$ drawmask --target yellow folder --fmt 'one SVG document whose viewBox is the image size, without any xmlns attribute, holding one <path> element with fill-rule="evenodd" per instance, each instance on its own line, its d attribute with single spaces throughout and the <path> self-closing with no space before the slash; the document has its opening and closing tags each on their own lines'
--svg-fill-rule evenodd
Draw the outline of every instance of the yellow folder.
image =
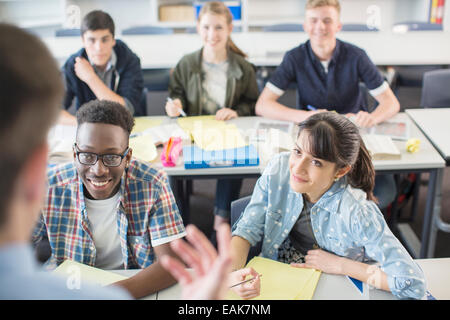
<svg viewBox="0 0 450 320">
<path fill-rule="evenodd" d="M 283 263 L 269 259 L 260 257 L 254 257 L 246 266 L 251 267 L 257 271 L 262 276 L 260 280 L 261 282 L 260 295 L 251 300 L 294 300 L 301 299 L 307 300 L 312 298 L 321 273 L 315 269 L 299 268 L 293 267 L 288 264 Z M 241 298 L 230 289 L 227 294 L 227 299 L 235 300 Z"/>
<path fill-rule="evenodd" d="M 135 123 L 131 134 L 141 133 L 142 132 L 147 129 L 160 125 L 163 121 L 160 119 L 156 119 L 149 117 L 136 117 L 135 119 Z"/>
<path fill-rule="evenodd" d="M 220 150 L 238 148 L 248 145 L 245 141 L 235 124 L 228 124 L 224 121 L 215 120 L 215 116 L 195 116 L 193 117 L 187 117 L 179 118 L 177 121 L 179 125 L 184 131 L 192 136 L 197 146 L 204 150 L 210 151 L 215 150 Z"/>
</svg>

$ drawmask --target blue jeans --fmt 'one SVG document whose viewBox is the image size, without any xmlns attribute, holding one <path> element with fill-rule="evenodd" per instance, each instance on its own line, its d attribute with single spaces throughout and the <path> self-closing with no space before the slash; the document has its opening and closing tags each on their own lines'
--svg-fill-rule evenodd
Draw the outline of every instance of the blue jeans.
<svg viewBox="0 0 450 320">
<path fill-rule="evenodd" d="M 239 198 L 239 195 L 242 183 L 241 177 L 236 179 L 218 179 L 217 182 L 215 202 L 214 210 L 214 214 L 226 219 L 230 219 L 231 213 L 231 202 Z"/>
<path fill-rule="evenodd" d="M 374 196 L 378 198 L 378 207 L 382 210 L 388 207 L 389 204 L 394 201 L 397 191 L 397 189 L 394 177 L 392 174 L 377 174 L 375 178 Z"/>
</svg>

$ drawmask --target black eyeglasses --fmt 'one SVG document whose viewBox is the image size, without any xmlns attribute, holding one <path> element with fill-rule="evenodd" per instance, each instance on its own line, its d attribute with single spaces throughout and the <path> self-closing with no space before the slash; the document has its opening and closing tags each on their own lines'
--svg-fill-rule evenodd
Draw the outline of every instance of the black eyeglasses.
<svg viewBox="0 0 450 320">
<path fill-rule="evenodd" d="M 79 151 L 76 142 L 74 146 L 78 161 L 84 165 L 95 165 L 100 157 L 104 165 L 108 167 L 115 167 L 120 166 L 123 159 L 129 152 L 129 146 L 122 155 L 112 154 L 107 154 L 99 155 L 95 153 Z"/>
</svg>

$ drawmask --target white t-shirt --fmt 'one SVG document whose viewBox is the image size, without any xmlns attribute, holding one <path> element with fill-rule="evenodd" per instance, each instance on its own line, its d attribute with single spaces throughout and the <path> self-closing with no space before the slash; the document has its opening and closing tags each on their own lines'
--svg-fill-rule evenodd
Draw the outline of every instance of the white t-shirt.
<svg viewBox="0 0 450 320">
<path fill-rule="evenodd" d="M 121 250 L 120 238 L 117 223 L 117 207 L 119 203 L 120 191 L 112 197 L 104 200 L 93 200 L 85 198 L 86 207 L 88 218 L 91 224 L 91 230 L 96 250 L 96 258 L 95 267 L 103 269 L 123 269 L 123 256 Z"/>
<path fill-rule="evenodd" d="M 204 92 L 202 99 L 203 99 L 202 103 L 203 107 L 207 113 L 211 114 L 215 114 L 217 110 L 224 107 L 225 105 L 227 82 L 227 72 L 229 65 L 228 59 L 220 64 L 209 63 L 202 60 L 202 69 L 204 72 L 204 79 L 202 84 Z"/>
</svg>

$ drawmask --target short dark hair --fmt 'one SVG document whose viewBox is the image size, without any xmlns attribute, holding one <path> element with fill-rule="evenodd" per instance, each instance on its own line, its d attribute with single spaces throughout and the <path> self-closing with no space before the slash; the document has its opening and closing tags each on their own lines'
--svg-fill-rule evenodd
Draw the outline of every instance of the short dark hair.
<svg viewBox="0 0 450 320">
<path fill-rule="evenodd" d="M 97 30 L 108 29 L 114 37 L 115 33 L 115 27 L 114 22 L 110 15 L 103 11 L 99 10 L 95 10 L 90 12 L 84 17 L 82 21 L 80 30 L 82 37 L 86 31 L 90 30 L 94 31 Z"/>
<path fill-rule="evenodd" d="M 16 180 L 21 170 L 37 147 L 46 143 L 48 131 L 55 121 L 59 113 L 63 98 L 64 88 L 61 75 L 56 61 L 40 39 L 15 26 L 0 23 L 0 144 L 2 154 L 0 158 L 0 171 L 2 175 L 0 182 L 0 227 L 5 221 L 10 199 L 15 186 Z"/>
<path fill-rule="evenodd" d="M 105 100 L 91 100 L 80 107 L 76 114 L 77 118 L 78 127 L 85 123 L 99 123 L 110 124 L 119 126 L 123 129 L 130 134 L 133 128 L 134 124 L 134 119 L 129 110 L 117 102 Z"/>
<path fill-rule="evenodd" d="M 338 169 L 351 165 L 352 167 L 347 175 L 349 184 L 366 192 L 368 200 L 378 201 L 373 194 L 373 190 L 375 181 L 375 172 L 370 155 L 361 137 L 357 126 L 344 116 L 333 112 L 323 112 L 315 114 L 299 124 L 298 137 L 302 131 L 307 131 L 309 142 L 309 148 L 308 152 L 316 158 L 322 159 L 336 164 Z"/>
</svg>

